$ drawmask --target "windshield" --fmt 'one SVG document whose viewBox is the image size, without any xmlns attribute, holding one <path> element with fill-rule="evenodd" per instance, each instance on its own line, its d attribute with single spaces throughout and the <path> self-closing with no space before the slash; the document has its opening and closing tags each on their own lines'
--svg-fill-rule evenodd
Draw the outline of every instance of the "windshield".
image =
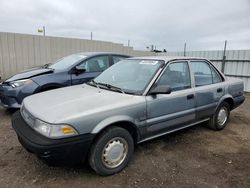
<svg viewBox="0 0 250 188">
<path fill-rule="evenodd" d="M 112 66 L 108 69 L 106 70 L 96 78 L 94 80 L 95 83 L 104 84 L 119 88 L 125 92 L 138 94 L 142 94 L 142 93 L 160 67 L 163 63 L 162 61 L 152 60 L 151 60 L 126 59 L 128 60 L 123 60 Z"/>
<path fill-rule="evenodd" d="M 49 68 L 57 70 L 63 70 L 67 69 L 82 59 L 86 58 L 86 56 L 78 54 L 72 54 L 74 55 L 67 56 L 48 66 L 48 68 Z"/>
</svg>

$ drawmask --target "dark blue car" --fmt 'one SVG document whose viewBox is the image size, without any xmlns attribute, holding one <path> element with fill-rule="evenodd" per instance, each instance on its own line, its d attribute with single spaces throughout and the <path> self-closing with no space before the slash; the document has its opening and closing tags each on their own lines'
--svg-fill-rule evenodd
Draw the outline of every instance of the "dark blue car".
<svg viewBox="0 0 250 188">
<path fill-rule="evenodd" d="M 91 53 L 79 53 L 70 55 L 63 58 L 52 64 L 47 64 L 41 67 L 37 67 L 20 73 L 13 76 L 9 78 L 2 83 L 0 83 L 0 103 L 3 107 L 8 108 L 19 108 L 24 98 L 28 96 L 36 93 L 58 88 L 84 83 L 89 81 L 94 78 L 102 72 L 113 64 L 124 58 L 128 58 L 129 56 L 120 54 L 102 53 L 93 52 Z"/>
</svg>

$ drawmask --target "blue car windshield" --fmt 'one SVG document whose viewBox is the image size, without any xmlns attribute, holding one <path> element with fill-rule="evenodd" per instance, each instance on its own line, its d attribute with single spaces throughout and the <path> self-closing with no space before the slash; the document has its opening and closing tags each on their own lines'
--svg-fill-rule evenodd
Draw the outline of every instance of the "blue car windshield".
<svg viewBox="0 0 250 188">
<path fill-rule="evenodd" d="M 137 94 L 142 94 L 145 89 L 156 73 L 162 65 L 164 61 L 152 60 L 131 59 L 127 59 L 118 62 L 106 70 L 97 77 L 94 80 L 95 83 L 101 85 L 106 85 L 110 87 L 110 88 L 115 87 L 125 92 Z"/>
<path fill-rule="evenodd" d="M 65 70 L 72 66 L 73 65 L 78 62 L 82 59 L 86 58 L 86 56 L 79 54 L 75 54 L 68 56 L 64 57 L 61 59 L 60 59 L 54 63 L 48 66 L 48 68 L 50 68 L 56 70 Z"/>
</svg>

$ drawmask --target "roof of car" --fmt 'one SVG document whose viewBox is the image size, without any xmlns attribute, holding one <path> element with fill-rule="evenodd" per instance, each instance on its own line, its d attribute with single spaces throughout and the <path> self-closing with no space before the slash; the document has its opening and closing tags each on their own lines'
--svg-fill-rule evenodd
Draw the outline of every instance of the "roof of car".
<svg viewBox="0 0 250 188">
<path fill-rule="evenodd" d="M 207 60 L 206 58 L 198 57 L 193 57 L 177 56 L 148 56 L 132 57 L 130 56 L 125 54 L 113 52 L 82 52 L 78 53 L 75 54 L 78 54 L 87 56 L 102 55 L 110 54 L 114 55 L 118 55 L 130 57 L 133 59 L 147 59 L 158 60 L 162 60 L 166 62 L 174 60 L 188 60 L 192 59 L 199 60 Z"/>
<path fill-rule="evenodd" d="M 98 55 L 103 55 L 110 54 L 115 55 L 128 56 L 129 58 L 129 55 L 124 54 L 120 53 L 110 52 L 78 52 L 80 53 L 75 53 L 77 54 L 89 56 Z"/>
<path fill-rule="evenodd" d="M 142 59 L 146 60 L 144 59 L 155 60 L 162 60 L 166 62 L 176 60 L 207 60 L 206 58 L 196 57 L 192 57 L 176 56 L 146 56 L 142 57 L 134 57 L 129 59 Z"/>
</svg>

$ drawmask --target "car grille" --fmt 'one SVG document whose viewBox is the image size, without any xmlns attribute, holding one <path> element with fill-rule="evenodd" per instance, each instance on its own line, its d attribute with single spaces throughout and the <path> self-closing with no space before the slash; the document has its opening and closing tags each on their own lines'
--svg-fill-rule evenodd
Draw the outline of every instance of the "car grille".
<svg viewBox="0 0 250 188">
<path fill-rule="evenodd" d="M 26 122 L 26 123 L 32 127 L 36 126 L 35 125 L 35 118 L 23 105 L 21 109 L 21 114 L 22 116 Z"/>
</svg>

